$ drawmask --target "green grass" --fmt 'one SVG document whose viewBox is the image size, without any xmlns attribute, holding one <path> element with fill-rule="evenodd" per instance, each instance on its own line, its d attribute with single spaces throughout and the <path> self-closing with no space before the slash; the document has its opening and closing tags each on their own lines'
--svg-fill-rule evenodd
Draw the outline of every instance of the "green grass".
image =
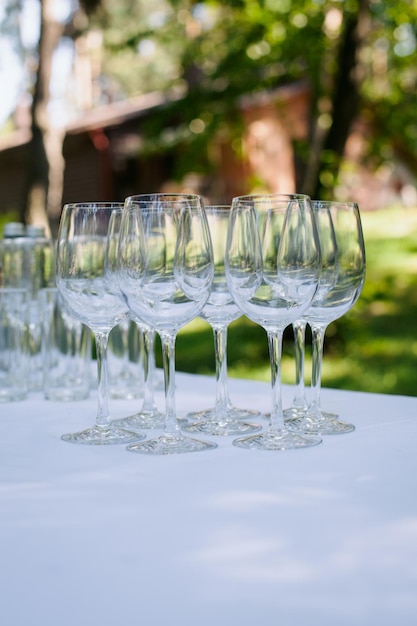
<svg viewBox="0 0 417 626">
<path fill-rule="evenodd" d="M 417 396 L 417 209 L 399 209 L 362 213 L 367 259 L 367 274 L 363 291 L 357 303 L 349 313 L 329 326 L 326 334 L 322 381 L 323 386 L 346 389 Z M 228 336 L 228 354 L 229 376 L 269 381 L 270 375 L 266 336 L 265 331 L 244 318 L 230 325 Z M 177 339 L 176 360 L 178 370 L 210 374 L 214 372 L 213 338 L 211 328 L 201 320 L 196 320 L 181 331 Z M 287 383 L 294 383 L 292 332 L 290 328 L 285 332 L 282 367 L 282 380 Z M 310 341 L 307 341 L 306 374 L 308 384 L 311 365 Z"/>
</svg>

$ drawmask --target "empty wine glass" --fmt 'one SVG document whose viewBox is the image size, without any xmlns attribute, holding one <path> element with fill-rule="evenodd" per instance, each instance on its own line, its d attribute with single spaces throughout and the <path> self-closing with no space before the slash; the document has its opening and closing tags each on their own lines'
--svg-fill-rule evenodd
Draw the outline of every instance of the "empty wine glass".
<svg viewBox="0 0 417 626">
<path fill-rule="evenodd" d="M 226 274 L 230 290 L 235 301 L 247 317 L 262 326 L 267 332 L 271 366 L 272 410 L 267 431 L 234 440 L 234 445 L 241 447 L 274 450 L 312 446 L 321 442 L 321 438 L 294 431 L 285 423 L 282 408 L 280 370 L 283 332 L 288 325 L 301 317 L 310 304 L 318 285 L 321 262 L 317 231 L 308 196 L 295 195 L 273 195 L 247 196 L 233 199 L 226 251 Z"/>
<path fill-rule="evenodd" d="M 107 352 L 108 338 L 111 329 L 128 316 L 128 308 L 120 293 L 114 286 L 112 271 L 115 261 L 115 247 L 113 238 L 108 236 L 113 216 L 121 217 L 123 205 L 116 203 L 93 203 L 68 204 L 64 206 L 60 222 L 57 243 L 56 280 L 58 289 L 71 315 L 89 327 L 95 336 L 97 357 L 98 385 L 98 407 L 95 425 L 80 432 L 65 434 L 62 439 L 69 442 L 87 444 L 120 444 L 136 441 L 145 436 L 137 433 L 126 431 L 115 426 L 111 420 L 108 408 L 109 389 L 108 384 Z"/>
<path fill-rule="evenodd" d="M 214 278 L 209 298 L 200 315 L 204 319 L 212 326 L 214 336 L 216 373 L 216 396 L 214 408 L 187 414 L 187 418 L 198 421 L 182 426 L 183 430 L 190 432 L 199 432 L 211 435 L 233 435 L 258 431 L 262 428 L 257 424 L 246 422 L 240 420 L 260 414 L 258 412 L 234 407 L 229 397 L 227 375 L 227 330 L 230 323 L 238 318 L 243 314 L 234 302 L 227 285 L 224 265 L 228 224 L 230 215 L 230 205 L 219 206 L 206 206 L 206 213 L 209 226 L 213 249 L 214 267 Z"/>
<path fill-rule="evenodd" d="M 312 207 L 318 234 L 321 256 L 321 269 L 318 288 L 312 302 L 316 299 L 320 299 L 334 284 L 337 278 L 337 250 L 335 234 L 331 214 L 329 208 L 325 203 L 312 202 Z M 305 416 L 309 406 L 306 394 L 304 372 L 305 374 L 305 341 L 307 321 L 305 312 L 303 317 L 293 322 L 295 367 L 296 371 L 295 392 L 291 407 L 284 410 L 285 418 L 293 419 Z M 332 414 L 328 415 L 338 417 Z"/>
<path fill-rule="evenodd" d="M 295 391 L 291 406 L 283 411 L 285 418 L 293 418 L 302 417 L 308 409 L 308 401 L 306 396 L 305 381 L 305 339 L 307 323 L 305 319 L 302 318 L 292 323 L 294 338 L 294 350 L 295 372 Z"/>
<path fill-rule="evenodd" d="M 362 290 L 365 278 L 366 265 L 365 248 L 358 204 L 351 202 L 327 202 L 313 201 L 313 207 L 330 210 L 336 240 L 337 258 L 337 272 L 329 289 L 319 290 L 311 305 L 304 315 L 312 330 L 312 342 L 313 346 L 312 363 L 311 400 L 306 415 L 293 423 L 308 433 L 317 433 L 321 435 L 341 434 L 353 431 L 355 425 L 339 420 L 337 416 L 321 411 L 321 377 L 323 350 L 325 332 L 329 324 L 347 313 L 355 304 Z"/>
<path fill-rule="evenodd" d="M 142 398 L 144 393 L 143 352 L 141 345 L 141 336 L 135 323 L 128 317 L 112 330 L 109 335 L 108 354 L 109 375 L 110 397 L 114 399 L 131 399 Z"/>
<path fill-rule="evenodd" d="M 132 430 L 151 429 L 162 427 L 165 423 L 165 414 L 159 411 L 155 401 L 154 386 L 155 360 L 154 355 L 155 331 L 135 317 L 135 321 L 143 338 L 143 359 L 144 381 L 144 393 L 143 402 L 140 410 L 132 415 L 114 421 L 114 423 L 120 427 Z"/>
<path fill-rule="evenodd" d="M 147 194 L 132 196 L 126 199 L 119 244 L 119 283 L 132 314 L 159 333 L 162 343 L 166 407 L 164 432 L 158 437 L 126 447 L 129 451 L 151 454 L 183 453 L 214 448 L 216 444 L 184 436 L 177 420 L 175 404 L 175 340 L 179 329 L 200 314 L 209 297 L 213 276 L 213 256 L 209 230 L 202 200 L 199 196 L 191 194 Z"/>
</svg>

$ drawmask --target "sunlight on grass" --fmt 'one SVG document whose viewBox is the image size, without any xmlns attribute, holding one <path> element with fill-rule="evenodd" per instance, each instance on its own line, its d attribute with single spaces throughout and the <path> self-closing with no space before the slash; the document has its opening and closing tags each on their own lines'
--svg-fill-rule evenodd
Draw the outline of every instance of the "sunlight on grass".
<svg viewBox="0 0 417 626">
<path fill-rule="evenodd" d="M 407 237 L 413 229 L 417 232 L 417 208 L 392 208 L 369 212 L 362 211 L 361 218 L 365 239 L 369 235 L 372 240 L 383 240 L 397 238 L 403 239 Z"/>
<path fill-rule="evenodd" d="M 361 215 L 366 247 L 368 266 L 368 277 L 373 275 L 374 271 L 380 272 L 384 267 L 387 271 L 402 270 L 405 265 L 407 272 L 417 272 L 417 209 L 388 209 L 374 212 L 365 212 Z"/>
</svg>

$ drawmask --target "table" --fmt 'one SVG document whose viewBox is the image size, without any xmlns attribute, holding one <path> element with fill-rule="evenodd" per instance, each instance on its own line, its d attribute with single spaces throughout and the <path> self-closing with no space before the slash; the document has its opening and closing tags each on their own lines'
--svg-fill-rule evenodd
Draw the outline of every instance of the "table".
<svg viewBox="0 0 417 626">
<path fill-rule="evenodd" d="M 330 626 L 411 626 L 417 623 L 417 398 L 381 395 L 323 389 L 323 407 L 356 424 L 355 433 L 329 437 L 318 447 L 282 452 L 250 451 L 231 446 L 232 437 L 210 438 L 219 444 L 216 450 L 165 457 L 152 457 L 126 452 L 124 446 L 100 447 L 74 445 L 60 441 L 60 434 L 93 424 L 96 405 L 95 392 L 87 401 L 68 403 L 48 402 L 34 393 L 26 401 L 0 405 L 0 623 L 4 626 L 117 626 L 123 624 L 241 625 Z M 214 399 L 214 378 L 177 374 L 177 413 L 211 407 Z M 268 411 L 271 391 L 266 383 L 230 379 L 231 398 L 236 405 Z M 111 401 L 112 416 L 122 417 L 136 411 L 141 401 Z M 292 397 L 292 387 L 284 387 L 284 403 L 287 407 Z"/>
</svg>

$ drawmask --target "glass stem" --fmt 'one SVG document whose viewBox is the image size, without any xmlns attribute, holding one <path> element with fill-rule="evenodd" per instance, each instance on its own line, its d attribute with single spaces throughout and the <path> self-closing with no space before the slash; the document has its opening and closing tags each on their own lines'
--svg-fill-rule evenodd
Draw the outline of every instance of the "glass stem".
<svg viewBox="0 0 417 626">
<path fill-rule="evenodd" d="M 66 341 L 66 351 L 72 361 L 72 357 L 76 354 L 76 344 L 75 342 L 78 337 L 76 337 L 77 331 L 73 331 L 73 326 L 67 325 L 65 329 Z"/>
<path fill-rule="evenodd" d="M 106 426 L 110 423 L 110 419 L 108 405 L 108 364 L 107 360 L 108 332 L 96 332 L 95 334 L 98 380 L 98 408 L 96 420 L 96 425 L 102 427 Z"/>
<path fill-rule="evenodd" d="M 161 335 L 165 390 L 165 422 L 164 435 L 170 437 L 178 437 L 180 434 L 180 428 L 176 418 L 175 395 L 175 335 L 165 333 Z"/>
<path fill-rule="evenodd" d="M 155 362 L 154 353 L 155 331 L 148 327 L 143 327 L 142 325 L 141 330 L 143 334 L 143 356 L 144 378 L 144 397 L 142 410 L 147 411 L 153 411 L 155 405 L 154 400 L 154 391 L 153 387 L 154 383 L 154 376 Z"/>
<path fill-rule="evenodd" d="M 128 338 L 129 330 L 129 319 L 126 319 L 121 322 L 119 326 L 121 335 L 122 351 L 123 359 L 122 374 L 123 376 L 126 371 L 126 375 L 129 368 L 129 342 Z"/>
<path fill-rule="evenodd" d="M 321 403 L 320 399 L 321 389 L 322 362 L 323 356 L 324 340 L 326 325 L 320 324 L 311 324 L 312 336 L 312 368 L 311 391 L 311 400 L 309 408 L 309 413 L 317 413 L 321 412 Z"/>
<path fill-rule="evenodd" d="M 294 341 L 295 373 L 295 393 L 293 401 L 293 406 L 302 408 L 306 406 L 305 389 L 305 345 L 306 321 L 302 320 L 298 320 L 293 323 Z"/>
<path fill-rule="evenodd" d="M 215 357 L 216 381 L 215 413 L 217 418 L 223 421 L 227 420 L 228 395 L 227 374 L 227 326 L 213 326 Z"/>
<path fill-rule="evenodd" d="M 273 432 L 282 430 L 284 426 L 284 416 L 282 408 L 281 378 L 280 374 L 283 333 L 282 329 L 277 331 L 267 331 L 271 370 L 272 407 L 269 426 L 269 431 Z"/>
</svg>

